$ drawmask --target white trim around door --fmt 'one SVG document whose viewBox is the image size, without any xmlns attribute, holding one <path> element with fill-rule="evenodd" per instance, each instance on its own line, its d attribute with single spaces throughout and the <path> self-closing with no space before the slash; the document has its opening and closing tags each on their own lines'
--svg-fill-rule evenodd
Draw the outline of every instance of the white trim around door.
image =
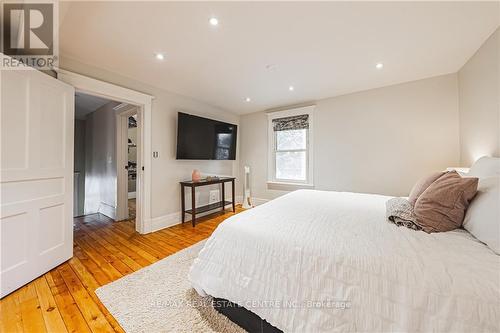
<svg viewBox="0 0 500 333">
<path fill-rule="evenodd" d="M 76 91 L 117 101 L 137 106 L 137 113 L 141 120 L 141 135 L 142 149 L 138 159 L 142 165 L 142 170 L 138 170 L 137 181 L 137 193 L 138 209 L 136 212 L 136 231 L 142 234 L 148 233 L 152 231 L 151 207 L 151 196 L 152 182 L 151 178 L 152 138 L 151 134 L 152 108 L 152 104 L 153 96 L 139 92 L 126 88 L 61 69 L 56 69 L 58 79 L 74 87 Z"/>
</svg>

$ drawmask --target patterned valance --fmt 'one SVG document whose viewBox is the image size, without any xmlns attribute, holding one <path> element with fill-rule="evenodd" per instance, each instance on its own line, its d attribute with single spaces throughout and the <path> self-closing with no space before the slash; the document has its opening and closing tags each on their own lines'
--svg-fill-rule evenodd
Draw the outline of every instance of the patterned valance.
<svg viewBox="0 0 500 333">
<path fill-rule="evenodd" d="M 274 119 L 272 120 L 273 126 L 273 131 L 295 130 L 300 129 L 309 129 L 309 124 L 308 120 L 310 116 L 306 114 L 304 115 L 293 116 L 287 117 Z"/>
</svg>

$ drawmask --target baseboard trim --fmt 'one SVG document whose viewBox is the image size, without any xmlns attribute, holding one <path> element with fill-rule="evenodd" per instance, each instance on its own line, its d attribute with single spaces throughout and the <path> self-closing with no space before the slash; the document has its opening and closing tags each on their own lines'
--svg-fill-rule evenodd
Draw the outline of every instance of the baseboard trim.
<svg viewBox="0 0 500 333">
<path fill-rule="evenodd" d="M 114 220 L 116 219 L 116 207 L 110 205 L 103 202 L 101 202 L 99 206 L 98 212 L 109 217 L 110 218 Z"/>
<path fill-rule="evenodd" d="M 271 201 L 269 199 L 265 199 L 253 197 L 252 196 L 251 201 L 254 206 L 256 206 L 269 202 L 267 201 Z"/>
<path fill-rule="evenodd" d="M 151 219 L 151 232 L 153 232 L 169 227 L 176 225 L 181 223 L 180 218 L 181 220 L 180 212 L 175 212 L 177 213 L 173 213 L 154 218 Z"/>
<path fill-rule="evenodd" d="M 151 219 L 151 232 L 159 231 L 159 230 L 180 224 L 181 224 L 181 211 L 176 212 L 157 217 Z M 257 198 L 253 197 L 251 200 L 253 205 L 257 206 L 265 203 L 271 200 L 267 199 Z M 197 217 L 202 217 L 216 212 L 215 210 L 208 212 L 197 214 Z M 237 204 L 241 204 L 243 199 L 242 196 L 236 196 L 235 200 Z M 188 214 L 186 214 L 185 222 L 190 222 L 192 217 Z M 228 210 L 232 209 L 232 205 L 227 205 L 225 208 Z"/>
<path fill-rule="evenodd" d="M 257 206 L 265 203 L 271 200 L 269 199 L 265 199 L 261 198 L 251 197 L 251 201 L 253 205 L 253 206 Z M 243 202 L 243 196 L 236 196 L 236 201 L 238 204 L 242 204 Z"/>
</svg>

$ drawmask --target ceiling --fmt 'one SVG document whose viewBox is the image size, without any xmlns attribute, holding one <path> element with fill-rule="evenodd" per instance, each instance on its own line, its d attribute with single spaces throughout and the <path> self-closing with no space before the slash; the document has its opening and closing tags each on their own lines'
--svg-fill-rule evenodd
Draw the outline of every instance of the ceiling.
<svg viewBox="0 0 500 333">
<path fill-rule="evenodd" d="M 108 103 L 113 101 L 99 97 L 85 94 L 78 92 L 75 95 L 75 119 L 85 119 L 86 115 L 94 111 Z"/>
<path fill-rule="evenodd" d="M 235 113 L 242 114 L 334 96 L 458 71 L 488 37 L 500 24 L 500 2 L 452 2 L 195 2 L 62 2 L 60 6 L 60 55 L 132 78 L 154 86 L 194 98 Z M 219 26 L 209 24 L 210 17 L 218 17 Z M 159 60 L 154 57 L 156 52 L 164 52 L 165 60 Z M 383 70 L 374 66 L 380 62 L 384 64 Z"/>
</svg>

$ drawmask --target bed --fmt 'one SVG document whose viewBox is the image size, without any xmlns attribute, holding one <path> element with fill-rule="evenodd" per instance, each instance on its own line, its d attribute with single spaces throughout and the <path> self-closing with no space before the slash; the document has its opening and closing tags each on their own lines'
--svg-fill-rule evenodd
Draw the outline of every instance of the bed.
<svg viewBox="0 0 500 333">
<path fill-rule="evenodd" d="M 206 243 L 190 270 L 189 279 L 198 293 L 228 300 L 244 307 L 284 332 L 380 331 L 450 331 L 459 332 L 500 331 L 500 257 L 462 228 L 451 232 L 429 234 L 396 226 L 386 221 L 385 204 L 390 197 L 378 195 L 308 190 L 298 190 L 232 217 L 221 223 Z"/>
</svg>

